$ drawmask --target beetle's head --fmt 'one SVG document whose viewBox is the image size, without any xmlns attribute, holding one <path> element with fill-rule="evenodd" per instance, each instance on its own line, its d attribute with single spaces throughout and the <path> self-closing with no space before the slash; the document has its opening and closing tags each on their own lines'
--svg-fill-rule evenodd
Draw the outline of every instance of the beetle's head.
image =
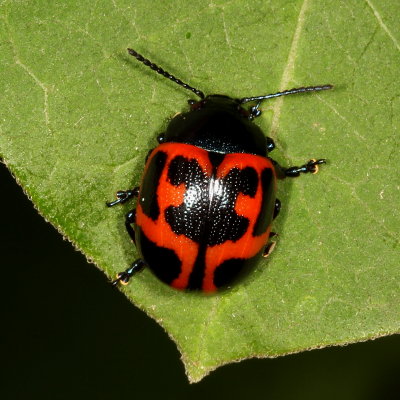
<svg viewBox="0 0 400 400">
<path fill-rule="evenodd" d="M 202 109 L 210 109 L 225 111 L 229 112 L 238 113 L 247 118 L 252 119 L 254 118 L 251 113 L 251 108 L 249 111 L 241 106 L 240 99 L 236 99 L 225 95 L 214 94 L 212 95 L 208 95 L 203 99 L 199 101 L 193 100 L 188 101 L 191 111 Z"/>
</svg>

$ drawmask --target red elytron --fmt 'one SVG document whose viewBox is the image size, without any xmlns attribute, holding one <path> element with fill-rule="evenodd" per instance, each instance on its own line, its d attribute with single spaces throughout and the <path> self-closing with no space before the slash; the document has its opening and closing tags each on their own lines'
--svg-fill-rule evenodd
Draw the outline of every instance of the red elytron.
<svg viewBox="0 0 400 400">
<path fill-rule="evenodd" d="M 167 284 L 179 289 L 201 289 L 208 292 L 216 290 L 219 286 L 226 286 L 251 263 L 254 257 L 263 251 L 269 236 L 275 204 L 276 180 L 273 164 L 268 158 L 244 153 L 217 155 L 219 164 L 206 150 L 191 145 L 176 143 L 165 143 L 157 147 L 150 155 L 146 165 L 136 211 L 136 244 L 143 257 L 156 275 Z M 168 267 L 164 266 L 166 253 L 170 253 Z"/>
</svg>

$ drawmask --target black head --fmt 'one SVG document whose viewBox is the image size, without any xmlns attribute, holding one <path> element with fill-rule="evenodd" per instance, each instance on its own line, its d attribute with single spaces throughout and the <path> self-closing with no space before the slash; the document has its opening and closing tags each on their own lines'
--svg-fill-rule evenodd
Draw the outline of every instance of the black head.
<svg viewBox="0 0 400 400">
<path fill-rule="evenodd" d="M 239 99 L 232 98 L 228 96 L 224 95 L 216 94 L 208 95 L 200 101 L 193 100 L 189 100 L 188 102 L 192 111 L 200 109 L 200 108 L 225 110 L 223 111 L 234 113 L 238 113 L 244 117 L 249 118 L 250 116 L 249 111 L 242 107 Z"/>
</svg>

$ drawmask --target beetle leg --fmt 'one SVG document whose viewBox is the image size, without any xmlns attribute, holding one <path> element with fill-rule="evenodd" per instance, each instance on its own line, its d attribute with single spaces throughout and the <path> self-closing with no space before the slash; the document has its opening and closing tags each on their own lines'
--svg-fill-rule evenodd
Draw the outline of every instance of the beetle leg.
<svg viewBox="0 0 400 400">
<path fill-rule="evenodd" d="M 259 107 L 261 103 L 260 100 L 256 105 L 251 107 L 249 110 L 249 119 L 252 120 L 255 118 L 260 116 L 262 112 L 259 108 Z"/>
<path fill-rule="evenodd" d="M 273 219 L 275 219 L 279 214 L 281 207 L 281 203 L 279 199 L 276 199 L 275 202 L 274 208 Z"/>
<path fill-rule="evenodd" d="M 275 147 L 275 143 L 272 138 L 268 137 L 266 137 L 267 145 L 267 151 L 268 153 L 274 150 L 276 146 Z"/>
<path fill-rule="evenodd" d="M 325 159 L 311 159 L 305 164 L 299 167 L 296 166 L 288 168 L 284 170 L 286 176 L 289 177 L 297 177 L 302 173 L 310 173 L 315 174 L 317 173 L 319 169 L 319 165 L 327 163 Z"/>
<path fill-rule="evenodd" d="M 159 144 L 164 143 L 166 138 L 165 137 L 165 133 L 161 133 L 157 136 L 157 140 Z"/>
<path fill-rule="evenodd" d="M 136 223 L 136 209 L 131 209 L 126 215 L 125 222 L 125 226 L 128 233 L 131 238 L 131 239 L 136 245 L 135 234 L 134 230 L 131 225 Z"/>
<path fill-rule="evenodd" d="M 284 179 L 286 177 L 284 168 L 281 167 L 276 161 L 271 158 L 268 159 L 272 162 L 273 166 L 274 164 L 274 170 L 275 168 L 276 175 L 278 179 Z"/>
<path fill-rule="evenodd" d="M 271 254 L 274 249 L 276 245 L 276 243 L 277 242 L 273 241 L 269 243 L 268 243 L 264 249 L 263 253 L 263 257 L 266 258 Z"/>
<path fill-rule="evenodd" d="M 273 161 L 278 179 L 282 179 L 286 177 L 298 177 L 302 173 L 309 173 L 316 174 L 319 170 L 319 165 L 326 164 L 326 159 L 311 159 L 306 163 L 299 167 L 295 166 L 287 168 L 283 168 L 277 163 Z"/>
<path fill-rule="evenodd" d="M 276 241 L 270 241 L 265 247 L 263 253 L 263 257 L 266 258 L 271 254 L 274 249 L 276 245 Z M 278 234 L 274 232 L 270 232 L 269 237 L 269 239 L 273 238 L 278 236 Z"/>
<path fill-rule="evenodd" d="M 145 264 L 143 260 L 139 259 L 135 261 L 134 261 L 131 266 L 124 271 L 117 274 L 117 278 L 113 281 L 112 280 L 112 285 L 116 286 L 119 282 L 123 285 L 127 285 L 128 284 L 131 277 L 136 273 L 142 270 L 145 266 Z"/>
<path fill-rule="evenodd" d="M 134 189 L 123 191 L 118 191 L 116 194 L 117 199 L 111 202 L 106 202 L 107 207 L 111 207 L 116 205 L 125 203 L 125 202 L 134 197 L 137 197 L 139 193 L 139 187 L 132 188 Z"/>
</svg>

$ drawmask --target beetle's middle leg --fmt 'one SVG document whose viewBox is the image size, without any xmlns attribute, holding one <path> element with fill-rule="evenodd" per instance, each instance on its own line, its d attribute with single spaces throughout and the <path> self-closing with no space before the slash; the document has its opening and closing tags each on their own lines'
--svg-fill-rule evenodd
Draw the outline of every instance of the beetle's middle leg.
<svg viewBox="0 0 400 400">
<path fill-rule="evenodd" d="M 111 202 L 107 202 L 106 204 L 108 207 L 112 207 L 118 204 L 122 204 L 126 202 L 130 199 L 139 196 L 139 186 L 129 190 L 122 191 L 118 191 L 116 195 L 117 199 Z M 136 209 L 132 209 L 126 214 L 125 221 L 125 226 L 128 233 L 133 242 L 135 243 L 135 234 L 134 230 L 131 225 L 136 223 Z"/>
<path fill-rule="evenodd" d="M 316 174 L 319 170 L 319 166 L 322 164 L 326 164 L 326 159 L 311 159 L 306 163 L 298 167 L 299 166 L 294 166 L 286 168 L 280 166 L 277 162 L 273 161 L 276 173 L 278 178 L 281 179 L 288 177 L 298 177 L 302 173 L 309 173 Z"/>
</svg>

